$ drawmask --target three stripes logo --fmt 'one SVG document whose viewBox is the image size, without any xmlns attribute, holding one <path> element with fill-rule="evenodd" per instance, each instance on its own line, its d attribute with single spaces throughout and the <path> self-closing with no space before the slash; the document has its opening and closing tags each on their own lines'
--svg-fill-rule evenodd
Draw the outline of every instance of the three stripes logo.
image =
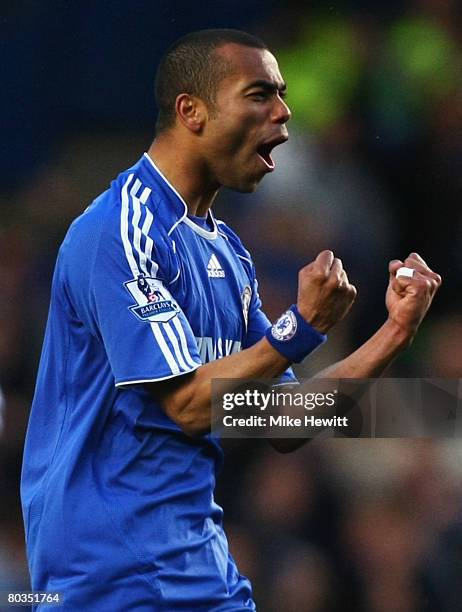
<svg viewBox="0 0 462 612">
<path fill-rule="evenodd" d="M 215 254 L 213 254 L 210 258 L 209 262 L 207 266 L 207 273 L 209 277 L 214 278 L 225 278 L 225 273 Z"/>
</svg>

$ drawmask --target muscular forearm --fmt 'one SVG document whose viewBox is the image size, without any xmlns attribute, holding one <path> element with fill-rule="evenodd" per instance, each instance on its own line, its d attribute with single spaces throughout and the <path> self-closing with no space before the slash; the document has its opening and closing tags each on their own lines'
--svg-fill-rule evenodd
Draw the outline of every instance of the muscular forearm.
<svg viewBox="0 0 462 612">
<path fill-rule="evenodd" d="M 409 345 L 441 282 L 440 276 L 431 271 L 422 259 L 416 254 L 412 254 L 403 262 L 394 259 L 389 265 L 390 279 L 386 295 L 386 302 L 389 318 L 375 334 L 350 356 L 317 374 L 320 378 L 378 378 L 399 352 Z M 254 346 L 239 353 L 204 365 L 191 374 L 179 377 L 169 382 L 151 385 L 150 389 L 154 397 L 160 401 L 165 411 L 184 431 L 193 435 L 209 431 L 211 423 L 211 379 L 272 378 L 282 374 L 290 362 L 270 344 L 265 337 Z M 299 293 L 297 303 L 299 313 L 323 334 L 348 311 L 356 292 L 342 269 L 340 260 L 334 259 L 331 251 L 325 251 L 311 264 L 302 269 L 299 275 Z M 398 278 L 397 272 L 402 265 L 413 267 L 411 277 Z"/>
<path fill-rule="evenodd" d="M 197 435 L 208 432 L 211 426 L 211 384 L 213 379 L 239 379 L 274 378 L 283 373 L 289 365 L 288 360 L 275 350 L 267 340 L 264 338 L 253 346 L 233 355 L 205 364 L 189 375 L 175 378 L 172 382 L 150 385 L 149 388 L 155 399 L 160 400 L 167 415 L 174 421 L 187 433 L 191 435 Z M 230 383 L 230 389 L 234 386 Z"/>
<path fill-rule="evenodd" d="M 253 346 L 237 354 L 203 365 L 192 374 L 179 377 L 169 383 L 151 385 L 150 389 L 155 398 L 160 401 L 165 411 L 186 433 L 195 434 L 203 433 L 211 428 L 211 379 L 238 379 L 273 378 L 283 373 L 290 364 L 289 358 L 298 360 L 298 350 L 293 352 L 285 350 L 277 351 L 265 337 Z M 315 260 L 300 271 L 297 304 L 299 316 L 309 323 L 317 336 L 326 332 L 347 313 L 356 295 L 356 289 L 349 282 L 340 260 L 330 251 L 322 251 Z M 288 317 L 290 323 L 297 332 L 294 337 L 284 338 L 284 341 L 296 342 L 298 332 L 302 332 L 303 343 L 307 341 L 306 334 L 303 330 L 303 324 L 290 322 L 292 317 Z M 306 355 L 313 348 L 307 348 Z"/>
<path fill-rule="evenodd" d="M 412 338 L 409 333 L 404 332 L 396 323 L 389 319 L 372 337 L 346 358 L 326 368 L 314 376 L 318 378 L 335 378 L 362 379 L 378 377 L 400 352 L 408 346 Z M 286 439 L 274 439 L 270 440 L 271 445 L 280 452 L 286 453 L 294 451 L 310 440 L 310 438 L 299 439 L 290 438 Z"/>
<path fill-rule="evenodd" d="M 403 349 L 409 345 L 412 339 L 410 333 L 402 329 L 393 320 L 388 319 L 377 331 L 372 337 L 346 358 L 328 367 L 315 375 L 319 378 L 372 378 L 380 376 L 385 369 Z"/>
</svg>

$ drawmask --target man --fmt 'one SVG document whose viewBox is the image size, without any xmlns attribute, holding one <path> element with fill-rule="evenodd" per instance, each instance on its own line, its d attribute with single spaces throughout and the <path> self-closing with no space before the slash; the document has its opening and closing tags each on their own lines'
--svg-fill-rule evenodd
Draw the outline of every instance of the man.
<svg viewBox="0 0 462 612">
<path fill-rule="evenodd" d="M 53 281 L 50 311 L 25 448 L 22 494 L 32 589 L 63 592 L 66 611 L 232 611 L 255 610 L 249 582 L 238 572 L 222 529 L 222 511 L 213 500 L 214 477 L 223 457 L 217 440 L 209 437 L 211 382 L 213 378 L 267 377 L 293 380 L 290 363 L 301 360 L 325 339 L 326 332 L 348 312 L 356 294 L 339 259 L 327 250 L 300 271 L 297 303 L 272 327 L 260 308 L 252 260 L 236 235 L 210 212 L 212 204 L 221 185 L 243 192 L 253 191 L 265 174 L 275 169 L 270 150 L 286 140 L 290 112 L 284 100 L 285 87 L 275 59 L 261 41 L 240 31 L 214 30 L 189 34 L 167 52 L 158 69 L 156 91 L 159 114 L 155 139 L 147 154 L 122 175 L 72 225 L 60 250 Z M 409 344 L 441 281 L 415 253 L 403 263 L 415 270 L 413 278 L 395 278 L 400 261 L 390 263 L 390 284 L 387 294 L 388 320 L 366 344 L 327 373 L 336 377 L 376 377 L 398 352 Z"/>
</svg>

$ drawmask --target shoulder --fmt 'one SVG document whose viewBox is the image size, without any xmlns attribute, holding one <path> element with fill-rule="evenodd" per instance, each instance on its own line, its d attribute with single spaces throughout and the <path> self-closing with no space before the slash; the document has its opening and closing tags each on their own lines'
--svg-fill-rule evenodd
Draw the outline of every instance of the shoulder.
<svg viewBox="0 0 462 612">
<path fill-rule="evenodd" d="M 168 231 L 170 220 L 160 213 L 162 201 L 161 195 L 145 182 L 144 178 L 135 165 L 117 176 L 111 183 L 108 189 L 99 195 L 71 225 L 66 235 L 63 245 L 64 250 L 76 248 L 80 251 L 86 246 L 89 253 L 100 248 L 104 251 L 122 249 L 126 252 L 142 244 L 146 249 L 146 241 L 154 240 L 156 249 L 168 248 Z"/>
<path fill-rule="evenodd" d="M 239 237 L 226 223 L 221 220 L 215 219 L 218 229 L 219 234 L 225 238 L 241 262 L 250 280 L 255 279 L 255 267 L 250 253 L 244 245 Z"/>
<path fill-rule="evenodd" d="M 235 252 L 237 256 L 241 259 L 244 265 L 250 266 L 252 270 L 254 266 L 250 252 L 246 248 L 239 237 L 226 223 L 219 219 L 215 219 L 218 228 L 218 232 L 228 241 L 231 247 Z"/>
</svg>

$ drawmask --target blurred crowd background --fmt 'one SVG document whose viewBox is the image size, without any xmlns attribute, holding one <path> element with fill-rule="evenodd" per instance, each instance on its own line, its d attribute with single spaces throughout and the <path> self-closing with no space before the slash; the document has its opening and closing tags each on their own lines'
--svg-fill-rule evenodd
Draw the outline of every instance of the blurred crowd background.
<svg viewBox="0 0 462 612">
<path fill-rule="evenodd" d="M 329 342 L 297 371 L 306 377 L 356 349 L 384 320 L 388 261 L 418 250 L 445 282 L 413 346 L 392 365 L 386 376 L 462 378 L 462 210 L 462 8 L 458 0 L 423 0 L 379 3 L 362 0 L 322 2 L 243 0 L 192 3 L 176 0 L 52 1 L 17 0 L 0 5 L 0 42 L 2 71 L 0 173 L 0 396 L 0 590 L 29 589 L 18 490 L 23 441 L 48 307 L 50 282 L 57 250 L 69 224 L 118 172 L 135 162 L 154 137 L 153 74 L 165 46 L 187 31 L 208 27 L 240 27 L 264 38 L 279 59 L 293 113 L 289 143 L 275 153 L 278 168 L 252 196 L 222 192 L 215 211 L 239 233 L 255 258 L 265 310 L 272 319 L 295 300 L 298 269 L 327 247 L 341 257 L 359 296 L 352 312 L 331 334 Z M 260 612 L 454 612 L 462 610 L 462 440 L 317 439 L 293 455 L 277 455 L 263 440 L 227 441 L 227 459 L 217 494 L 224 507 L 231 548 L 243 573 L 251 577 Z"/>
</svg>

